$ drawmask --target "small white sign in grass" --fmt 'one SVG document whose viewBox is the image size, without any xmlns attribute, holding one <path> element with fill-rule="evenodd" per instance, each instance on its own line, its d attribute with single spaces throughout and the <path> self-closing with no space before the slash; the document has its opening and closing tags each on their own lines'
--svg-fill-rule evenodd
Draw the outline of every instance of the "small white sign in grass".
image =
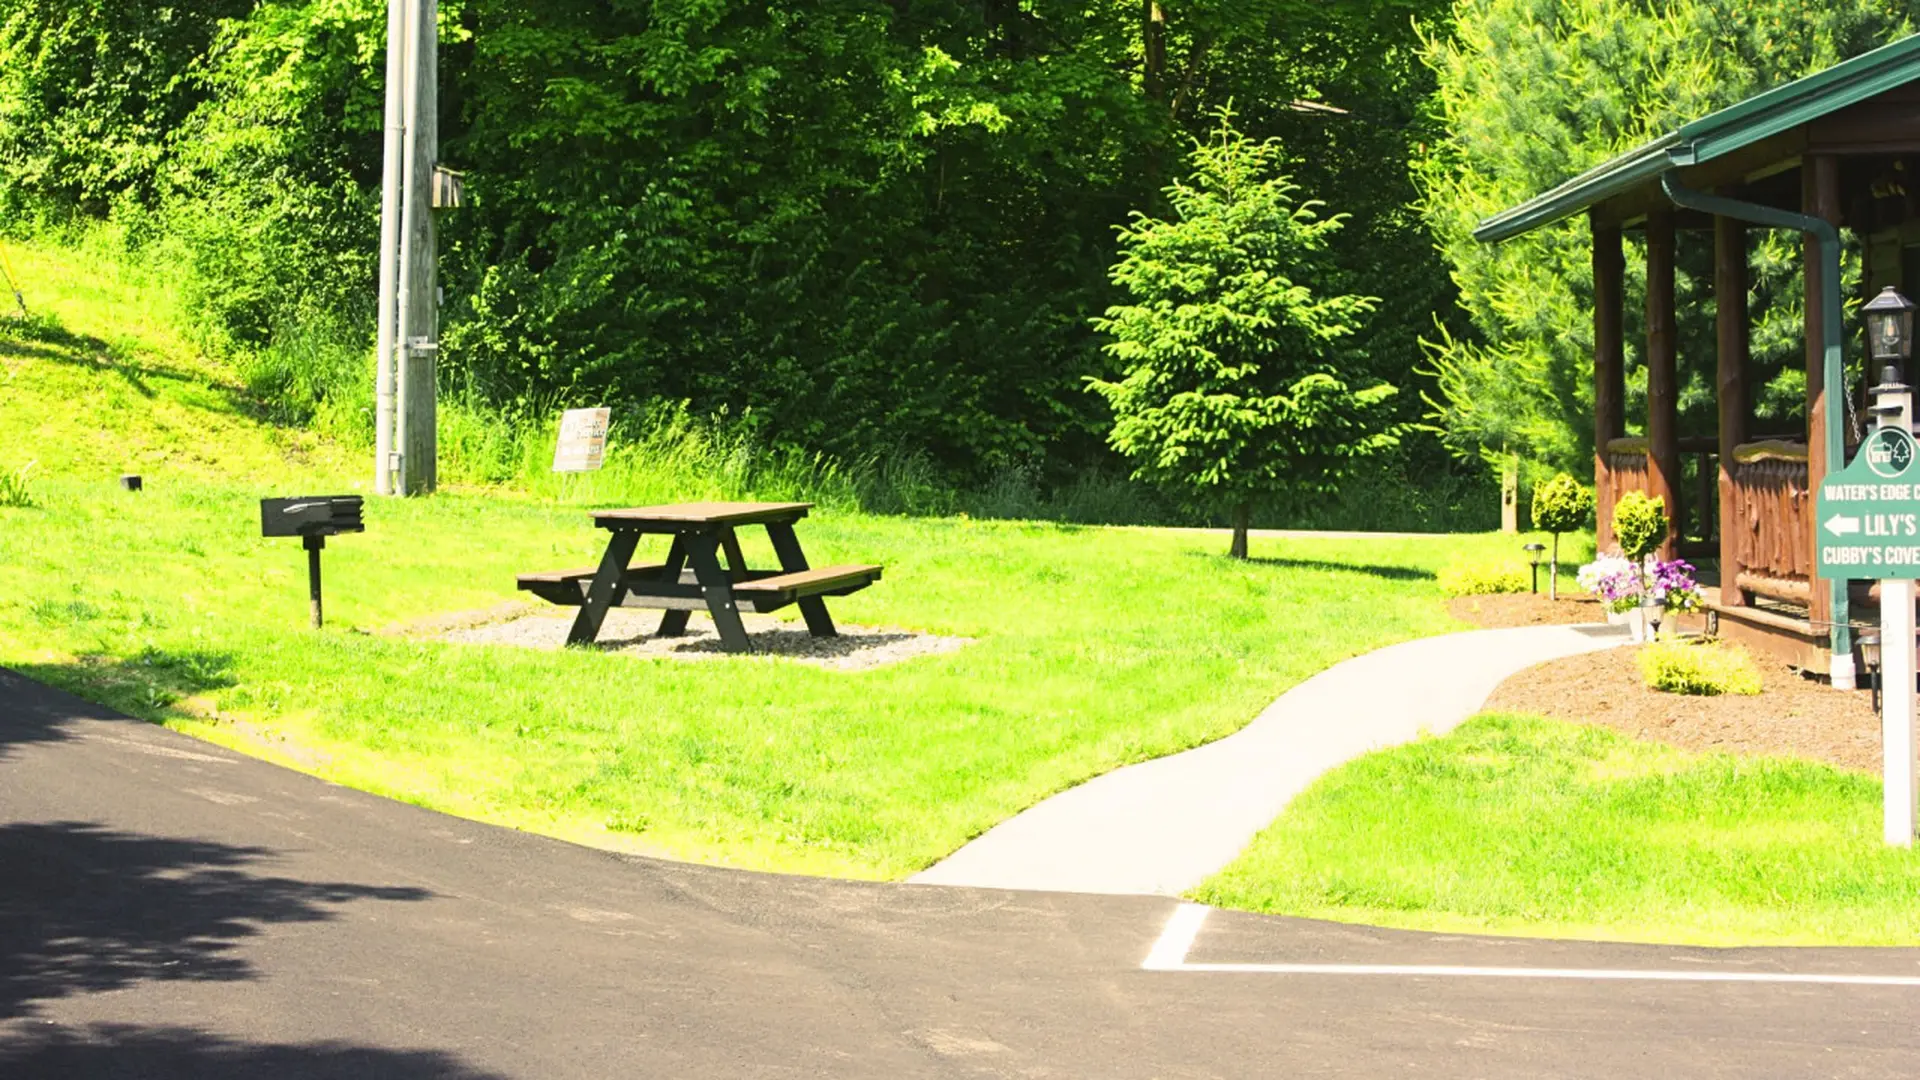
<svg viewBox="0 0 1920 1080">
<path fill-rule="evenodd" d="M 562 414 L 553 467 L 555 473 L 569 473 L 598 471 L 603 465 L 606 438 L 610 419 L 610 408 L 569 409 Z"/>
</svg>

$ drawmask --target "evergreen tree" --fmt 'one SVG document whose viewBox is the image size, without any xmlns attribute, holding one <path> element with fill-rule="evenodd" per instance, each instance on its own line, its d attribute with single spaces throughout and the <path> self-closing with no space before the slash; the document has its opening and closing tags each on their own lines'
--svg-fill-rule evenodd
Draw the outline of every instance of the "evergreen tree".
<svg viewBox="0 0 1920 1080">
<path fill-rule="evenodd" d="M 1384 422 L 1383 407 L 1396 389 L 1384 383 L 1350 385 L 1342 345 L 1376 303 L 1370 296 L 1316 294 L 1328 240 L 1345 219 L 1318 214 L 1320 203 L 1298 201 L 1296 186 L 1277 170 L 1283 152 L 1277 142 L 1252 140 L 1235 129 L 1230 109 L 1222 108 L 1211 136 L 1193 145 L 1190 176 L 1165 189 L 1173 216 L 1162 220 L 1138 213 L 1120 232 L 1121 257 L 1111 279 L 1132 298 L 1093 321 L 1122 370 L 1118 378 L 1088 380 L 1114 411 L 1109 443 L 1132 461 L 1135 477 L 1162 486 L 1193 504 L 1232 512 L 1232 556 L 1245 559 L 1252 502 L 1271 497 L 1290 511 L 1332 492 L 1361 460 L 1398 444 L 1398 427 Z"/>
</svg>

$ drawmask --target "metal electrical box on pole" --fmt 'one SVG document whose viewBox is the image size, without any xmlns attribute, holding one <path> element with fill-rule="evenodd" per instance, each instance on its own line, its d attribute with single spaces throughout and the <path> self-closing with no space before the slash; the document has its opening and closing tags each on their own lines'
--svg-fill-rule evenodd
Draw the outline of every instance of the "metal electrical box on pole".
<svg viewBox="0 0 1920 1080">
<path fill-rule="evenodd" d="M 382 213 L 376 431 L 376 489 L 385 494 L 424 494 L 434 490 L 437 480 L 436 402 L 437 398 L 438 290 L 433 214 L 437 168 L 437 0 L 390 0 L 386 157 Z"/>
</svg>

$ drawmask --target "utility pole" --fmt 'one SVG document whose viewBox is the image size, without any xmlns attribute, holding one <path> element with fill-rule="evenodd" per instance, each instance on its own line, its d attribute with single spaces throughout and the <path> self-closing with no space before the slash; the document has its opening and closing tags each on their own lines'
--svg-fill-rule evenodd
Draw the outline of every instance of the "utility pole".
<svg viewBox="0 0 1920 1080">
<path fill-rule="evenodd" d="M 434 490 L 437 478 L 436 403 L 438 335 L 438 296 L 433 215 L 437 151 L 437 0 L 389 0 L 387 120 L 382 214 L 376 419 L 376 490 L 384 494 L 426 494 Z"/>
<path fill-rule="evenodd" d="M 395 493 L 394 414 L 397 248 L 401 191 L 401 158 L 404 142 L 405 95 L 402 87 L 405 70 L 404 54 L 409 0 L 389 0 L 388 43 L 386 68 L 384 148 L 377 321 L 376 432 L 375 491 L 382 496 Z"/>
</svg>

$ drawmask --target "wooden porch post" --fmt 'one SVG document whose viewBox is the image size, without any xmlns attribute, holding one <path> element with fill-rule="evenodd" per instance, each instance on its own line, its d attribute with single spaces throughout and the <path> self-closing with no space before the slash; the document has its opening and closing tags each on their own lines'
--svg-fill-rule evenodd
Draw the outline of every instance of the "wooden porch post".
<svg viewBox="0 0 1920 1080">
<path fill-rule="evenodd" d="M 1806 407 L 1809 500 L 1834 463 L 1829 463 L 1826 447 L 1825 365 L 1822 262 L 1819 242 L 1809 234 L 1804 243 Z M 1830 155 L 1810 155 L 1802 166 L 1802 212 L 1838 225 L 1841 217 L 1837 158 Z M 1807 566 L 1810 582 L 1810 617 L 1818 622 L 1830 619 L 1831 589 L 1829 582 L 1812 573 L 1812 566 Z M 1817 552 L 1820 540 L 1816 515 L 1810 511 L 1804 516 L 1809 534 L 1805 539 L 1807 552 Z"/>
<path fill-rule="evenodd" d="M 1650 494 L 1663 502 L 1672 526 L 1658 556 L 1663 559 L 1674 559 L 1677 548 L 1677 533 L 1683 528 L 1684 516 L 1679 502 L 1680 468 L 1677 427 L 1677 327 L 1675 305 L 1675 225 L 1672 210 L 1657 210 L 1648 215 L 1646 223 L 1647 262 L 1646 299 L 1648 390 L 1648 477 Z"/>
<path fill-rule="evenodd" d="M 1736 219 L 1715 217 L 1715 284 L 1717 339 L 1718 468 L 1720 603 L 1728 607 L 1746 606 L 1747 598 L 1736 582 L 1742 570 L 1739 560 L 1739 541 L 1747 525 L 1736 519 L 1734 448 L 1745 441 L 1748 407 L 1745 377 L 1751 348 L 1748 315 L 1749 280 L 1745 225 Z"/>
<path fill-rule="evenodd" d="M 1614 544 L 1611 515 L 1614 500 L 1606 443 L 1624 433 L 1624 357 L 1623 312 L 1624 263 L 1621 228 L 1592 223 L 1595 328 L 1594 332 L 1595 510 L 1597 547 L 1602 553 Z"/>
</svg>

